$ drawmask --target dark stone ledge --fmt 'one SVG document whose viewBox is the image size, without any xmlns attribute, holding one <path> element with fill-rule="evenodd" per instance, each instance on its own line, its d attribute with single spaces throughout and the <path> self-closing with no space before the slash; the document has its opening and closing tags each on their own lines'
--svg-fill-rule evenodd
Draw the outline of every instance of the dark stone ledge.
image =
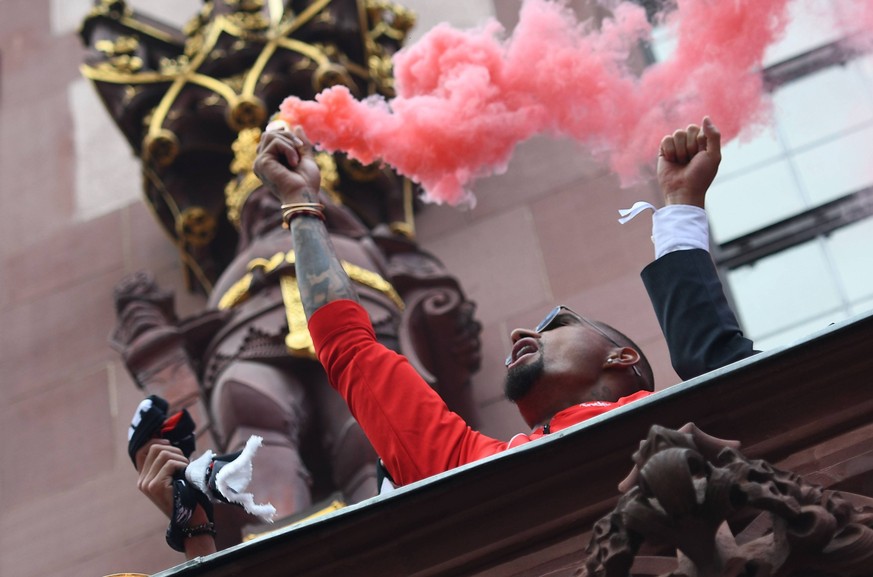
<svg viewBox="0 0 873 577">
<path fill-rule="evenodd" d="M 582 560 L 588 532 L 595 521 L 614 506 L 618 495 L 616 485 L 631 467 L 630 457 L 653 423 L 675 428 L 691 420 L 712 435 L 742 441 L 745 455 L 776 462 L 873 422 L 873 311 L 832 326 L 786 348 L 770 351 L 673 387 L 636 404 L 612 412 L 535 443 L 426 480 L 313 521 L 161 572 L 153 577 L 304 576 L 377 575 L 381 577 L 441 575 L 571 575 Z"/>
</svg>

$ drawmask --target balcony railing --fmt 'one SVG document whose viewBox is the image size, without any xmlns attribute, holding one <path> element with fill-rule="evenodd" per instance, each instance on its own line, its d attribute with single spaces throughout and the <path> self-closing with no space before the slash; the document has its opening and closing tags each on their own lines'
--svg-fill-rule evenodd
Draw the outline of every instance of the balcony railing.
<svg viewBox="0 0 873 577">
<path fill-rule="evenodd" d="M 791 347 L 770 351 L 670 388 L 633 405 L 612 412 L 534 443 L 426 480 L 315 520 L 161 572 L 154 577 L 305 576 L 357 576 L 404 577 L 437 575 L 528 576 L 581 576 L 588 534 L 594 522 L 614 507 L 619 495 L 616 486 L 631 468 L 630 457 L 653 423 L 676 428 L 691 420 L 713 436 L 740 440 L 746 456 L 765 459 L 782 468 L 788 468 L 825 487 L 873 497 L 873 311 L 816 333 Z"/>
</svg>

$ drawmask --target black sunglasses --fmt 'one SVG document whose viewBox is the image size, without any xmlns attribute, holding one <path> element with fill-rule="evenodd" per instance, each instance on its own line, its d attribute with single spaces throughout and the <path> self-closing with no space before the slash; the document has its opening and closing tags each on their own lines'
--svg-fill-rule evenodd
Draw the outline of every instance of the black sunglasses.
<svg viewBox="0 0 873 577">
<path fill-rule="evenodd" d="M 562 313 L 569 314 L 594 330 L 618 348 L 622 348 L 627 345 L 621 345 L 593 322 L 564 305 L 558 305 L 549 312 L 546 316 L 536 327 L 533 331 L 540 333 L 550 330 L 555 326 L 557 320 Z M 640 385 L 644 385 L 641 373 L 636 365 L 632 365 L 632 369 Z M 511 364 L 511 354 L 507 359 L 506 365 Z"/>
</svg>

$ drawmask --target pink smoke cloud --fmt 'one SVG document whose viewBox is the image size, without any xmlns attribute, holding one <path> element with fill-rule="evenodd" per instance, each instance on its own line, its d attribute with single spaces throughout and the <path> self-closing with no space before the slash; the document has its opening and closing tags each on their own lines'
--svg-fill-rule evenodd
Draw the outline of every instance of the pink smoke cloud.
<svg viewBox="0 0 873 577">
<path fill-rule="evenodd" d="M 579 21 L 563 3 L 549 0 L 524 0 L 518 24 L 511 37 L 504 39 L 502 26 L 492 21 L 478 29 L 462 32 L 443 24 L 394 57 L 397 96 L 389 102 L 371 98 L 360 103 L 342 86 L 327 89 L 311 102 L 288 97 L 279 112 L 286 121 L 303 126 L 310 138 L 328 150 L 342 150 L 365 164 L 380 159 L 424 186 L 426 200 L 455 205 L 475 202 L 470 187 L 475 178 L 505 170 L 516 144 L 539 133 L 571 137 L 599 152 L 624 181 L 632 181 L 642 164 L 651 163 L 662 135 L 710 114 L 717 121 L 726 140 L 735 137 L 744 126 L 768 119 L 769 109 L 758 70 L 766 48 L 777 39 L 786 26 L 788 0 L 677 0 L 678 8 L 666 18 L 675 31 L 678 45 L 670 60 L 647 68 L 640 76 L 628 67 L 628 56 L 651 31 L 641 7 L 622 2 L 597 31 Z"/>
<path fill-rule="evenodd" d="M 863 28 L 866 32 L 868 36 L 873 35 L 873 3 L 866 2 L 863 3 L 862 22 Z"/>
</svg>

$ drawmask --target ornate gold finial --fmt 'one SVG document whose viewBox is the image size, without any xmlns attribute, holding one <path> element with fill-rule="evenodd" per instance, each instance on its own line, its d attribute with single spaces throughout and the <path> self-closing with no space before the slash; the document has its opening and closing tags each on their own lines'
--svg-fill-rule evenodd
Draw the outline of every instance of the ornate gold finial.
<svg viewBox="0 0 873 577">
<path fill-rule="evenodd" d="M 98 67 L 104 70 L 110 70 L 122 73 L 135 73 L 139 71 L 143 68 L 143 60 L 134 54 L 139 47 L 139 41 L 136 37 L 130 36 L 120 36 L 114 40 L 102 40 L 95 43 L 94 47 L 107 56 L 108 60 L 100 64 Z"/>
<path fill-rule="evenodd" d="M 191 37 L 201 32 L 204 27 L 210 22 L 214 8 L 214 4 L 212 0 L 205 0 L 199 12 L 193 17 L 183 26 L 182 31 L 185 36 Z"/>
<path fill-rule="evenodd" d="M 213 0 L 205 0 L 199 12 L 183 26 L 182 31 L 186 38 L 184 49 L 184 57 L 191 58 L 200 52 L 205 43 L 205 39 L 210 30 L 213 23 L 214 4 Z"/>
<path fill-rule="evenodd" d="M 241 96 L 234 101 L 228 110 L 228 123 L 234 130 L 238 131 L 260 127 L 264 125 L 268 115 L 266 107 L 261 99 L 255 96 Z"/>
<path fill-rule="evenodd" d="M 190 59 L 185 55 L 179 55 L 176 59 L 168 58 L 161 58 L 159 62 L 159 69 L 160 73 L 169 76 L 177 76 L 182 74 L 190 68 Z"/>
<path fill-rule="evenodd" d="M 243 206 L 251 193 L 261 185 L 261 180 L 253 173 L 253 167 L 257 152 L 257 148 L 262 132 L 259 128 L 242 129 L 232 145 L 234 156 L 230 169 L 237 177 L 229 182 L 225 188 L 225 198 L 228 220 L 239 230 Z"/>
<path fill-rule="evenodd" d="M 392 53 L 388 51 L 382 41 L 386 39 L 390 39 L 400 45 L 404 42 L 409 32 L 414 26 L 416 21 L 415 14 L 407 8 L 386 0 L 366 0 L 366 8 L 369 20 L 370 26 L 366 42 L 369 55 L 367 63 L 370 78 L 380 93 L 390 97 L 395 96 L 395 85 L 393 75 Z"/>
<path fill-rule="evenodd" d="M 139 47 L 139 40 L 133 36 L 120 36 L 114 40 L 102 40 L 95 43 L 95 48 L 108 56 L 127 55 L 133 54 Z"/>
<path fill-rule="evenodd" d="M 143 69 L 143 60 L 137 56 L 123 55 L 111 57 L 109 61 L 100 63 L 98 66 L 99 69 L 119 73 L 136 73 Z"/>
<path fill-rule="evenodd" d="M 264 5 L 264 0 L 225 0 L 226 4 L 234 11 L 228 17 L 229 21 L 235 25 L 248 32 L 256 32 L 263 31 L 269 28 L 270 24 L 269 20 L 262 12 Z"/>
<path fill-rule="evenodd" d="M 367 7 L 369 15 L 371 19 L 371 28 L 375 29 L 378 23 L 383 23 L 388 26 L 398 33 L 402 33 L 404 36 L 396 39 L 400 40 L 405 39 L 405 35 L 414 27 L 416 20 L 415 12 L 402 5 L 388 0 L 367 0 Z"/>
<path fill-rule="evenodd" d="M 203 208 L 198 206 L 194 206 L 186 209 L 176 218 L 176 227 L 178 236 L 186 245 L 199 248 L 207 245 L 214 239 L 217 229 L 217 224 L 216 219 Z"/>
<path fill-rule="evenodd" d="M 227 5 L 236 11 L 249 12 L 256 12 L 261 10 L 265 6 L 264 0 L 225 0 Z"/>
<path fill-rule="evenodd" d="M 392 97 L 396 96 L 396 88 L 393 73 L 393 63 L 390 56 L 386 55 L 384 49 L 377 45 L 372 48 L 371 53 L 368 59 L 368 67 L 371 78 L 375 84 L 379 93 L 383 94 L 388 97 Z"/>
<path fill-rule="evenodd" d="M 268 18 L 261 13 L 254 13 L 238 12 L 229 16 L 229 20 L 247 32 L 260 32 L 269 28 L 270 22 Z"/>
<path fill-rule="evenodd" d="M 178 139 L 174 133 L 167 129 L 160 129 L 159 131 L 147 135 L 143 142 L 143 156 L 144 161 L 152 161 L 156 166 L 165 167 L 173 163 L 179 151 L 179 143 Z"/>
<path fill-rule="evenodd" d="M 101 0 L 100 4 L 93 7 L 86 18 L 90 18 L 104 16 L 117 20 L 122 18 L 131 16 L 133 12 L 126 4 L 123 0 Z"/>
<path fill-rule="evenodd" d="M 313 88 L 316 92 L 320 92 L 327 88 L 338 85 L 342 85 L 348 87 L 353 94 L 357 96 L 358 91 L 354 81 L 345 67 L 339 64 L 332 62 L 323 62 L 317 68 L 312 77 L 312 82 Z"/>
</svg>

